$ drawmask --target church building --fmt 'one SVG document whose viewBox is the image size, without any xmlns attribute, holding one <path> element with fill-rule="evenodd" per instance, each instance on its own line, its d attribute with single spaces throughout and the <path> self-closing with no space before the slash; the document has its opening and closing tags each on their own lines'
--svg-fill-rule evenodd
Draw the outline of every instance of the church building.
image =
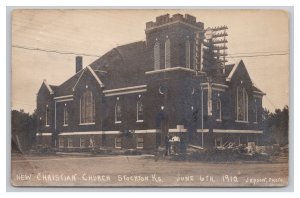
<svg viewBox="0 0 300 198">
<path fill-rule="evenodd" d="M 101 57 L 85 67 L 82 64 L 82 57 L 77 56 L 75 60 L 75 74 L 59 86 L 51 85 L 45 79 L 38 92 L 37 99 L 38 131 L 36 135 L 37 144 L 55 147 L 65 151 L 86 150 L 93 148 L 133 149 L 154 150 L 160 146 L 164 146 L 168 136 L 180 136 L 180 141 L 202 147 L 215 146 L 224 146 L 230 143 L 237 144 L 245 144 L 249 142 L 257 142 L 262 134 L 262 99 L 265 94 L 253 84 L 245 65 L 242 60 L 234 64 L 226 64 L 226 45 L 227 27 L 223 26 L 212 28 L 204 28 L 203 22 L 197 22 L 195 16 L 176 14 L 172 16 L 168 14 L 156 17 L 155 21 L 147 22 L 145 30 L 146 40 L 119 46 L 110 50 Z"/>
</svg>

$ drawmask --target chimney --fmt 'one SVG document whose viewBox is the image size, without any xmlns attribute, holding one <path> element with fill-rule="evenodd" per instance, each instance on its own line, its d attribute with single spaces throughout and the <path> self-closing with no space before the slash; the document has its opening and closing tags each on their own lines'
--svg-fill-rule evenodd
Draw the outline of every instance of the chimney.
<svg viewBox="0 0 300 198">
<path fill-rule="evenodd" d="M 82 56 L 76 56 L 76 73 L 79 72 L 82 68 Z"/>
</svg>

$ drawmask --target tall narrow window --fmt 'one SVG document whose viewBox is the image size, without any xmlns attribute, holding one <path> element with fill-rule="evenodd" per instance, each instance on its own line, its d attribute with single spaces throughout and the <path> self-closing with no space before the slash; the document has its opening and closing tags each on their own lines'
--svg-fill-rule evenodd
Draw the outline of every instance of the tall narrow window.
<svg viewBox="0 0 300 198">
<path fill-rule="evenodd" d="M 121 105 L 118 97 L 115 105 L 115 123 L 121 123 L 122 121 L 122 112 Z"/>
<path fill-rule="evenodd" d="M 254 123 L 257 123 L 258 121 L 258 107 L 256 99 L 255 99 L 254 103 L 255 102 L 254 112 L 255 120 L 254 118 Z"/>
<path fill-rule="evenodd" d="M 143 105 L 141 98 L 140 97 L 137 103 L 137 122 L 143 122 L 144 118 Z"/>
<path fill-rule="evenodd" d="M 191 64 L 190 57 L 191 57 L 190 52 L 191 51 L 190 48 L 191 50 L 190 41 L 188 40 L 186 40 L 186 66 L 187 68 L 191 68 Z"/>
<path fill-rule="evenodd" d="M 222 119 L 222 108 L 221 99 L 218 99 L 217 104 L 217 114 L 216 118 L 217 116 L 217 121 L 221 121 Z"/>
<path fill-rule="evenodd" d="M 68 126 L 68 124 L 69 118 L 67 105 L 65 103 L 64 110 L 64 126 Z"/>
<path fill-rule="evenodd" d="M 236 101 L 236 105 L 237 117 L 237 121 L 248 121 L 248 95 L 245 88 L 243 87 L 239 87 L 237 88 Z"/>
<path fill-rule="evenodd" d="M 154 70 L 159 70 L 160 68 L 160 44 L 157 40 L 154 46 Z"/>
<path fill-rule="evenodd" d="M 48 127 L 50 126 L 50 121 L 49 123 L 50 119 L 50 110 L 48 105 L 46 105 L 45 121 L 45 126 Z"/>
<path fill-rule="evenodd" d="M 258 121 L 258 109 L 256 105 L 255 107 L 255 123 L 259 122 Z"/>
<path fill-rule="evenodd" d="M 171 57 L 170 47 L 171 43 L 170 45 L 170 40 L 168 37 L 167 40 L 165 42 L 165 68 L 170 68 L 171 66 Z"/>
<path fill-rule="evenodd" d="M 95 123 L 95 101 L 93 95 L 91 91 L 86 91 L 82 96 L 80 100 L 81 111 L 80 115 L 80 123 L 85 124 L 91 124 Z"/>
</svg>

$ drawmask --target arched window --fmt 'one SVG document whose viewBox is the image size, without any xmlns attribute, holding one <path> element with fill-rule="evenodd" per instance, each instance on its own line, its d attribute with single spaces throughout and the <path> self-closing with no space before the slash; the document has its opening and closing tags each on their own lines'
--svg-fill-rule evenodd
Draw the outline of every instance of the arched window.
<svg viewBox="0 0 300 198">
<path fill-rule="evenodd" d="M 239 87 L 237 88 L 236 101 L 236 107 L 237 117 L 237 121 L 248 121 L 248 95 L 246 89 L 243 87 Z"/>
<path fill-rule="evenodd" d="M 69 116 L 67 105 L 65 103 L 64 110 L 64 118 L 63 116 L 64 120 L 63 119 L 64 123 L 63 121 L 64 125 L 64 126 L 68 126 Z"/>
<path fill-rule="evenodd" d="M 171 66 L 171 57 L 170 47 L 171 43 L 170 45 L 170 40 L 168 37 L 167 40 L 165 42 L 165 68 L 170 68 Z"/>
<path fill-rule="evenodd" d="M 217 121 L 221 121 L 222 119 L 222 108 L 221 99 L 218 99 L 217 102 L 217 113 L 216 117 Z"/>
<path fill-rule="evenodd" d="M 143 122 L 144 118 L 143 104 L 141 99 L 140 97 L 137 103 L 137 122 Z"/>
<path fill-rule="evenodd" d="M 160 44 L 157 40 L 154 46 L 154 70 L 159 70 L 160 68 Z"/>
<path fill-rule="evenodd" d="M 115 105 L 115 123 L 121 123 L 122 121 L 122 112 L 121 105 L 118 97 Z"/>
<path fill-rule="evenodd" d="M 187 68 L 191 68 L 190 53 L 191 49 L 190 51 L 191 46 L 190 45 L 190 41 L 188 40 L 186 40 L 186 66 Z"/>
<path fill-rule="evenodd" d="M 80 123 L 85 124 L 92 123 L 90 124 L 95 123 L 95 100 L 91 91 L 86 91 L 82 96 L 80 100 L 80 110 L 81 108 L 80 117 Z"/>
</svg>

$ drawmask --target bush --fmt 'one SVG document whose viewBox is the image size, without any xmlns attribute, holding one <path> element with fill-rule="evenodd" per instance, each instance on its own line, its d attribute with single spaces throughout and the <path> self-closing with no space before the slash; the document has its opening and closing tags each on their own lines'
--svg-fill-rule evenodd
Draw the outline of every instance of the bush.
<svg viewBox="0 0 300 198">
<path fill-rule="evenodd" d="M 199 161 L 225 161 L 230 162 L 240 160 L 255 161 L 259 161 L 268 160 L 269 156 L 264 155 L 256 153 L 251 155 L 246 154 L 245 149 L 244 147 L 240 147 L 237 149 L 228 149 L 222 150 L 214 149 L 210 150 L 194 151 L 192 152 L 188 155 L 183 155 L 175 156 L 171 159 L 174 160 L 180 160 Z"/>
</svg>

